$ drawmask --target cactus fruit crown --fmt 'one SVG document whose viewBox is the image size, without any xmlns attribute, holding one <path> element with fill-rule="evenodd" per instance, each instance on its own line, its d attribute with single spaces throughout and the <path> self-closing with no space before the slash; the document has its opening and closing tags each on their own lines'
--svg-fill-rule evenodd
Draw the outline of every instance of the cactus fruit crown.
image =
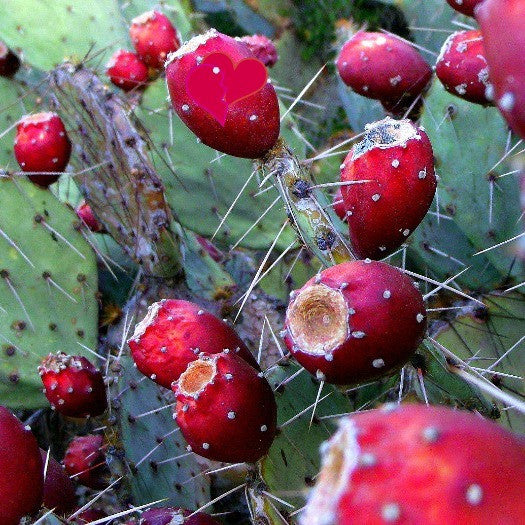
<svg viewBox="0 0 525 525">
<path fill-rule="evenodd" d="M 193 37 L 189 40 L 183 43 L 180 48 L 173 52 L 169 54 L 165 63 L 165 68 L 167 68 L 173 61 L 186 55 L 194 52 L 203 45 L 209 40 L 218 36 L 219 32 L 214 28 L 210 28 L 209 30 L 202 34 Z"/>
<path fill-rule="evenodd" d="M 314 355 L 327 355 L 348 339 L 349 322 L 349 308 L 340 290 L 335 290 L 319 282 L 299 292 L 291 306 L 288 313 L 288 320 L 292 337 L 295 343 L 300 347 L 303 352 Z"/>
<path fill-rule="evenodd" d="M 180 377 L 178 383 L 178 387 L 181 394 L 197 399 L 204 390 L 208 384 L 212 383 L 217 373 L 216 359 L 212 357 L 203 357 L 189 364 L 185 372 Z"/>
<path fill-rule="evenodd" d="M 366 125 L 364 139 L 353 147 L 352 160 L 355 160 L 374 148 L 387 149 L 395 147 L 405 147 L 410 139 L 420 140 L 421 136 L 417 130 L 422 128 L 417 128 L 408 120 L 395 120 L 390 117 L 387 117 L 380 121 Z"/>
</svg>

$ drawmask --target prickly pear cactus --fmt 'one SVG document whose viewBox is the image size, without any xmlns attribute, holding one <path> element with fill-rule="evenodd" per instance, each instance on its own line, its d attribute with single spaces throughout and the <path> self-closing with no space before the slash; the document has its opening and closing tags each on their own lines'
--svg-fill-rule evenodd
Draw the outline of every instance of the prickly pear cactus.
<svg viewBox="0 0 525 525">
<path fill-rule="evenodd" d="M 0 201 L 1 205 L 0 232 L 2 247 L 0 258 L 1 273 L 0 304 L 0 333 L 2 352 L 0 363 L 0 396 L 5 404 L 15 408 L 44 406 L 45 399 L 41 392 L 42 386 L 37 370 L 39 363 L 48 353 L 60 351 L 90 356 L 91 352 L 96 350 L 98 309 L 97 300 L 97 278 L 95 256 L 91 248 L 78 230 L 79 222 L 75 214 L 49 192 L 39 188 L 21 177 L 4 175 L 0 180 Z"/>
</svg>

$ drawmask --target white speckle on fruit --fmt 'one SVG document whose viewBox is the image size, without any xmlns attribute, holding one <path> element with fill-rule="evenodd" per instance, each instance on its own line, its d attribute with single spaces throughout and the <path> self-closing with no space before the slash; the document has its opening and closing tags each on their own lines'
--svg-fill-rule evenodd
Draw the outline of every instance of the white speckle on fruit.
<svg viewBox="0 0 525 525">
<path fill-rule="evenodd" d="M 381 511 L 381 515 L 384 520 L 388 522 L 394 522 L 398 520 L 400 516 L 400 509 L 398 504 L 394 503 L 388 503 L 383 506 Z"/>
<path fill-rule="evenodd" d="M 385 299 L 389 299 L 391 296 L 391 292 L 390 290 L 386 290 L 383 292 L 383 296 Z"/>
<path fill-rule="evenodd" d="M 392 162 L 392 167 L 397 168 L 399 167 L 400 163 L 401 162 L 397 159 L 394 159 Z"/>
<path fill-rule="evenodd" d="M 505 111 L 510 111 L 514 108 L 515 102 L 515 98 L 513 94 L 509 92 L 507 92 L 500 98 L 499 103 L 500 108 Z"/>
<path fill-rule="evenodd" d="M 372 365 L 375 368 L 381 368 L 385 366 L 385 363 L 383 359 L 378 358 L 373 360 Z"/>
<path fill-rule="evenodd" d="M 466 497 L 468 503 L 474 506 L 479 505 L 483 498 L 483 491 L 480 485 L 476 484 L 472 484 L 467 488 Z"/>
<path fill-rule="evenodd" d="M 380 194 L 376 194 L 378 193 L 372 195 L 372 199 L 375 203 L 376 202 L 380 199 Z"/>
<path fill-rule="evenodd" d="M 424 315 L 420 313 L 419 312 L 416 316 L 416 320 L 419 324 L 420 323 L 423 321 L 424 317 Z"/>
</svg>

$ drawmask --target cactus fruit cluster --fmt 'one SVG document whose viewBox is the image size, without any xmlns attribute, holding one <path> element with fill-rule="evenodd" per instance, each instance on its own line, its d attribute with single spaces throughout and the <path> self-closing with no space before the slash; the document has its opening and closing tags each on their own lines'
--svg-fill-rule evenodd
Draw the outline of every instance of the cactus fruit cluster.
<svg viewBox="0 0 525 525">
<path fill-rule="evenodd" d="M 129 525 L 360 525 L 401 524 L 516 525 L 524 523 L 525 401 L 523 386 L 525 326 L 524 270 L 525 4 L 519 0 L 380 0 L 371 7 L 365 2 L 234 2 L 105 0 L 81 7 L 65 1 L 5 0 L 0 7 L 0 322 L 0 525 L 124 524 Z"/>
</svg>

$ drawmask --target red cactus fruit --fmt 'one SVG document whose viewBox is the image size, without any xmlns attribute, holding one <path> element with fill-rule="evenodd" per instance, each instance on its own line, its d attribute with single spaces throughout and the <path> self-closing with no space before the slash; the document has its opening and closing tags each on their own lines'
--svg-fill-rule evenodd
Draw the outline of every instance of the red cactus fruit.
<svg viewBox="0 0 525 525">
<path fill-rule="evenodd" d="M 224 261 L 225 256 L 211 241 L 206 238 L 199 235 L 195 235 L 197 240 L 200 245 L 212 259 L 216 262 L 220 262 Z"/>
<path fill-rule="evenodd" d="M 162 69 L 169 53 L 175 52 L 181 45 L 180 38 L 175 28 L 167 16 L 157 11 L 148 11 L 133 19 L 130 28 L 130 37 L 139 57 L 146 65 L 155 69 Z"/>
<path fill-rule="evenodd" d="M 85 435 L 87 436 L 75 437 L 70 443 L 65 454 L 63 462 L 67 473 L 75 480 L 87 487 L 94 489 L 100 489 L 106 487 L 106 476 L 107 472 L 104 452 L 103 447 L 103 437 L 99 435 Z"/>
<path fill-rule="evenodd" d="M 267 37 L 263 35 L 256 35 L 244 36 L 236 39 L 247 44 L 255 57 L 259 60 L 264 63 L 265 66 L 270 67 L 274 66 L 278 60 L 278 53 L 274 43 Z"/>
<path fill-rule="evenodd" d="M 333 208 L 338 217 L 343 221 L 347 221 L 346 213 L 346 209 L 343 200 L 341 187 L 339 187 L 333 198 Z"/>
<path fill-rule="evenodd" d="M 186 525 L 220 525 L 217 521 L 207 514 L 200 512 L 188 518 L 193 513 L 185 509 L 165 507 L 163 508 L 155 508 L 145 511 L 138 522 L 139 525 L 169 525 L 178 523 Z"/>
<path fill-rule="evenodd" d="M 285 324 L 285 343 L 298 362 L 311 373 L 330 383 L 341 384 L 352 384 L 377 378 L 401 367 L 417 348 L 424 336 L 426 328 L 426 312 L 422 297 L 410 279 L 398 269 L 385 263 L 366 260 L 342 263 L 324 270 L 293 294 L 287 310 Z"/>
<path fill-rule="evenodd" d="M 452 94 L 471 102 L 485 105 L 490 103 L 486 96 L 486 91 L 492 89 L 489 82 L 489 73 L 483 47 L 483 38 L 479 30 L 455 32 L 445 42 L 436 63 L 436 74 L 446 89 Z"/>
<path fill-rule="evenodd" d="M 273 392 L 263 374 L 258 372 L 239 357 L 230 352 L 226 351 L 216 354 L 201 354 L 198 359 L 192 362 L 173 387 L 177 400 L 175 412 L 177 422 L 192 451 L 211 460 L 235 463 L 240 462 L 255 462 L 267 453 L 275 436 L 276 426 L 276 404 Z"/>
<path fill-rule="evenodd" d="M 181 119 L 203 143 L 221 152 L 238 157 L 257 158 L 264 156 L 275 143 L 279 135 L 280 125 L 278 100 L 273 86 L 266 81 L 267 74 L 262 64 L 256 60 L 247 45 L 212 29 L 206 33 L 195 37 L 170 56 L 166 66 L 167 83 L 173 107 Z"/>
<path fill-rule="evenodd" d="M 43 174 L 29 175 L 31 181 L 43 187 L 47 187 L 58 179 L 56 172 L 63 172 L 69 162 L 71 151 L 71 145 L 63 123 L 58 115 L 50 112 L 24 116 L 18 123 L 14 145 L 14 154 L 23 172 L 34 172 Z M 45 174 L 48 172 L 55 172 L 55 174 Z"/>
<path fill-rule="evenodd" d="M 76 500 L 75 487 L 68 475 L 64 472 L 64 468 L 50 455 L 48 459 L 48 453 L 40 448 L 43 466 L 45 470 L 44 490 L 43 503 L 46 508 L 51 509 L 55 509 L 55 513 L 62 515 L 69 513 L 76 507 Z M 45 467 L 47 460 L 47 469 Z"/>
<path fill-rule="evenodd" d="M 430 67 L 414 47 L 394 35 L 372 32 L 358 31 L 352 38 L 345 43 L 336 62 L 339 73 L 343 81 L 356 92 L 366 97 L 383 101 L 393 104 L 403 101 L 415 99 L 426 87 L 432 75 L 432 71 Z"/>
<path fill-rule="evenodd" d="M 43 477 L 42 462 L 38 445 L 30 430 L 24 427 L 20 421 L 6 408 L 0 405 L 0 524 L 5 525 L 18 525 L 23 516 L 36 512 L 41 505 L 43 494 Z"/>
<path fill-rule="evenodd" d="M 114 85 L 125 91 L 130 91 L 145 86 L 148 80 L 149 73 L 148 68 L 144 62 L 140 59 L 138 55 L 126 50 L 118 50 L 111 57 L 106 67 L 106 74 Z"/>
<path fill-rule="evenodd" d="M 476 6 L 480 4 L 484 0 L 447 0 L 448 4 L 455 10 L 467 16 L 473 17 Z"/>
<path fill-rule="evenodd" d="M 99 519 L 107 517 L 107 514 L 103 511 L 99 509 L 86 509 L 71 520 L 68 520 L 68 523 L 72 523 L 76 525 L 83 525 L 88 524 Z"/>
<path fill-rule="evenodd" d="M 62 352 L 55 354 L 50 354 L 44 359 L 39 367 L 39 371 L 44 387 L 44 392 L 52 407 L 65 416 L 80 417 L 96 416 L 102 414 L 107 406 L 107 401 L 103 376 L 86 357 L 78 356 L 69 356 Z"/>
<path fill-rule="evenodd" d="M 142 373 L 166 388 L 170 388 L 172 383 L 177 380 L 191 362 L 195 360 L 200 352 L 215 354 L 227 349 L 237 354 L 253 367 L 259 368 L 256 360 L 243 342 L 236 333 L 228 324 L 191 302 L 180 300 L 165 299 L 151 305 L 145 318 L 136 326 L 134 335 L 128 342 L 133 359 Z"/>
<path fill-rule="evenodd" d="M 523 473 L 525 469 L 525 440 L 486 420 L 477 415 L 448 408 L 410 405 L 391 406 L 356 414 L 341 421 L 339 430 L 322 448 L 323 461 L 317 484 L 311 493 L 300 523 L 304 525 L 356 525 L 360 524 L 375 525 L 393 524 L 430 525 L 455 524 L 487 525 L 491 524 L 520 525 L 524 523 L 525 503 L 523 496 Z"/>
<path fill-rule="evenodd" d="M 10 77 L 14 75 L 18 70 L 20 66 L 20 62 L 17 56 L 0 40 L 0 76 L 5 77 Z"/>
<path fill-rule="evenodd" d="M 353 147 L 342 165 L 341 178 L 342 182 L 354 182 L 354 184 L 342 186 L 342 193 L 347 214 L 350 238 L 355 252 L 361 258 L 369 257 L 375 259 L 384 257 L 399 247 L 420 223 L 431 205 L 437 185 L 435 173 L 432 146 L 424 130 L 408 120 L 397 121 L 388 117 L 383 120 L 367 125 L 364 139 Z"/>
<path fill-rule="evenodd" d="M 493 100 L 509 124 L 518 135 L 525 139 L 525 54 L 523 50 L 525 46 L 525 3 L 521 0 L 485 0 L 476 8 L 476 17 L 480 25 L 484 41 L 485 55 L 489 66 L 491 82 L 494 88 Z"/>
<path fill-rule="evenodd" d="M 103 226 L 99 222 L 95 216 L 90 206 L 87 202 L 83 201 L 76 207 L 75 211 L 80 220 L 94 233 L 103 233 L 105 230 Z"/>
</svg>

